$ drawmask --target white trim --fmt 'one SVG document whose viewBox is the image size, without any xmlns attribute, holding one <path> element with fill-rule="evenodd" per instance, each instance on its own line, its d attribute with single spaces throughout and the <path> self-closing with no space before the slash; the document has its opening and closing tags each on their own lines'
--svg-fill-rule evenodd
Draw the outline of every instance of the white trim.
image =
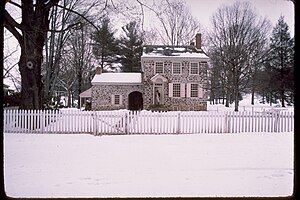
<svg viewBox="0 0 300 200">
<path fill-rule="evenodd" d="M 115 95 L 111 95 L 111 105 L 114 105 Z"/>
<path fill-rule="evenodd" d="M 161 75 L 159 74 L 157 74 L 153 76 L 150 80 L 154 83 L 156 83 L 158 79 L 162 79 L 164 81 L 162 82 L 167 82 L 167 79 Z"/>
<path fill-rule="evenodd" d="M 185 83 L 180 83 L 180 97 L 185 97 Z"/>
<path fill-rule="evenodd" d="M 202 84 L 198 84 L 198 96 L 199 98 L 203 98 L 204 96 L 204 92 Z"/>
<path fill-rule="evenodd" d="M 169 97 L 173 97 L 173 83 L 169 83 Z"/>
<path fill-rule="evenodd" d="M 187 97 L 190 98 L 191 96 L 191 83 L 187 83 Z"/>
</svg>

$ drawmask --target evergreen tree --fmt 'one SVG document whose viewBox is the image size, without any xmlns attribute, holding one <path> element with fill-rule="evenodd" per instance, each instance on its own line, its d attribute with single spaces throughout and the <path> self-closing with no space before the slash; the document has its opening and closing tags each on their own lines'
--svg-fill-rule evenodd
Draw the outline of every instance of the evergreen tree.
<svg viewBox="0 0 300 200">
<path fill-rule="evenodd" d="M 278 85 L 277 91 L 282 107 L 285 107 L 285 101 L 292 103 L 294 98 L 294 72 L 293 68 L 294 64 L 294 39 L 290 36 L 288 24 L 284 20 L 284 16 L 280 16 L 280 17 L 274 29 L 273 30 L 272 35 L 270 39 L 271 40 L 270 49 L 270 65 L 273 70 L 274 74 L 273 75 Z"/>
<path fill-rule="evenodd" d="M 122 67 L 122 71 L 127 72 L 140 72 L 141 70 L 140 66 L 142 65 L 140 63 L 142 51 L 142 43 L 143 43 L 141 34 L 139 32 L 137 23 L 134 21 L 126 25 L 126 26 L 122 27 L 122 29 L 125 34 L 125 36 L 121 36 L 120 41 L 121 61 Z"/>
<path fill-rule="evenodd" d="M 115 65 L 114 65 L 118 60 L 118 43 L 114 36 L 114 32 L 111 30 L 110 26 L 110 22 L 109 18 L 105 17 L 101 20 L 101 25 L 98 31 L 95 31 L 92 35 L 92 40 L 94 41 L 93 46 L 93 53 L 99 61 L 100 62 L 100 66 L 103 72 L 106 68 L 114 69 Z"/>
</svg>

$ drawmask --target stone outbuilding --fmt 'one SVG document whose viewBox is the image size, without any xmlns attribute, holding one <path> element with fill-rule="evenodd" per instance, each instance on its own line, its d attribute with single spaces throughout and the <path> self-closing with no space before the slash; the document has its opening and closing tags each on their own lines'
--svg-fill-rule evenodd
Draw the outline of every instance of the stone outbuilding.
<svg viewBox="0 0 300 200">
<path fill-rule="evenodd" d="M 92 95 L 92 110 L 113 110 L 120 109 L 139 110 L 143 109 L 143 96 L 142 73 L 97 73 L 92 80 L 91 97 Z"/>
</svg>

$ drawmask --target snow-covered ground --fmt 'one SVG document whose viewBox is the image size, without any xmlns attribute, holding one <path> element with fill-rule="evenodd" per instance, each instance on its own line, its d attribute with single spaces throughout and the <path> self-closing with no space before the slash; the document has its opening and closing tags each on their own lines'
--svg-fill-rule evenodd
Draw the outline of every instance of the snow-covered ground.
<svg viewBox="0 0 300 200">
<path fill-rule="evenodd" d="M 272 197 L 292 195 L 294 174 L 293 167 L 293 133 L 244 133 L 242 134 L 211 134 L 177 135 L 149 135 L 99 136 L 72 134 L 64 134 L 60 135 L 52 134 L 4 134 L 4 181 L 6 194 L 11 197 L 147 197 L 244 197 L 263 196 Z"/>
<path fill-rule="evenodd" d="M 294 133 L 290 132 L 280 133 L 259 133 L 212 134 L 157 135 L 115 135 L 95 136 L 87 134 L 20 134 L 4 133 L 4 180 L 6 196 L 15 197 L 44 197 L 48 198 L 73 197 L 207 197 L 268 197 L 289 196 L 293 194 L 294 172 Z M 227 108 L 222 105 L 208 105 L 209 110 L 220 110 L 229 109 L 233 111 L 233 107 Z M 257 109 L 257 107 L 249 106 L 250 100 L 245 98 L 240 105 L 248 109 Z M 274 109 L 268 105 L 258 104 L 261 109 Z"/>
</svg>

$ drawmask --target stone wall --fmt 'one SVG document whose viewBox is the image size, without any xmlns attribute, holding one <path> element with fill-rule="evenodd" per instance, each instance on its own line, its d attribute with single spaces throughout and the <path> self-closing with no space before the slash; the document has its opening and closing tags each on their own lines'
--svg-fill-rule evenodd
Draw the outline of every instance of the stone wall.
<svg viewBox="0 0 300 200">
<path fill-rule="evenodd" d="M 92 110 L 111 110 L 124 109 L 128 109 L 128 95 L 132 92 L 137 91 L 143 93 L 143 86 L 141 85 L 95 85 L 97 86 L 92 86 Z M 121 105 L 113 105 L 112 102 L 112 95 L 122 95 L 122 101 Z"/>
<path fill-rule="evenodd" d="M 167 79 L 167 82 L 163 84 L 164 96 L 164 106 L 169 110 L 207 110 L 207 91 L 206 93 L 207 83 L 206 68 L 200 68 L 200 75 L 190 75 L 190 62 L 199 62 L 199 66 L 201 61 L 202 60 L 192 60 L 173 58 L 171 61 L 171 58 L 142 58 L 142 69 L 144 69 L 144 77 L 143 81 L 144 89 L 144 109 L 150 109 L 153 103 L 153 84 L 150 79 L 154 76 L 155 61 L 164 61 L 164 72 L 162 76 Z M 169 97 L 169 83 L 197 83 L 202 84 L 204 91 L 203 98 L 187 97 L 173 97 Z M 182 73 L 180 75 L 176 75 L 172 74 L 172 62 L 181 62 Z"/>
</svg>

